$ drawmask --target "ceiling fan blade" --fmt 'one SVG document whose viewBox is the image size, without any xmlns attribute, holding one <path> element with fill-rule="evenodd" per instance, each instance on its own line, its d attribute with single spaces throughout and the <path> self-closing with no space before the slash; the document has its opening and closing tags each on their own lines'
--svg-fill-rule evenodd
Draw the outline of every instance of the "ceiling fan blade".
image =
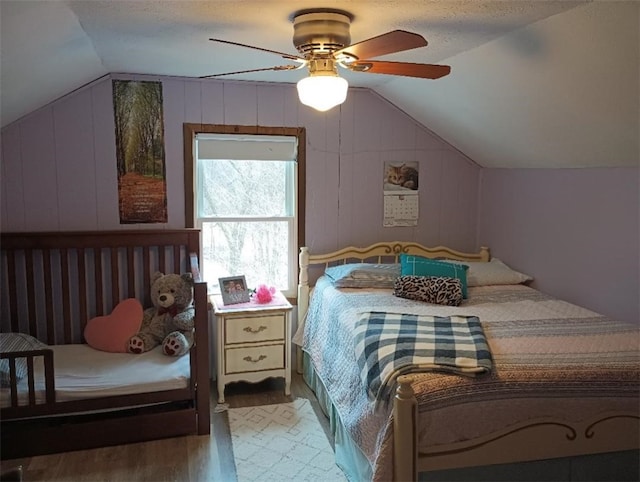
<svg viewBox="0 0 640 482">
<path fill-rule="evenodd" d="M 452 67 L 445 65 L 439 65 L 399 62 L 390 62 L 380 61 L 364 60 L 362 61 L 356 61 L 346 65 L 351 71 L 370 73 L 395 75 L 431 79 L 437 79 L 449 74 Z"/>
<path fill-rule="evenodd" d="M 240 43 L 221 39 L 210 38 L 209 40 L 211 41 L 234 45 L 261 51 L 278 55 L 286 59 L 292 60 L 300 62 L 305 62 L 304 58 L 298 56 L 267 49 Z"/>
<path fill-rule="evenodd" d="M 239 71 L 222 73 L 218 74 L 214 74 L 198 77 L 202 79 L 229 75 L 249 73 L 253 72 L 268 71 L 276 71 L 293 70 L 298 69 L 302 67 L 302 65 L 298 66 L 299 65 L 284 65 L 280 66 L 277 66 L 265 68 L 254 69 Z"/>
<path fill-rule="evenodd" d="M 358 59 L 367 59 L 393 53 L 409 50 L 415 48 L 426 46 L 427 42 L 421 35 L 401 30 L 396 30 L 351 45 L 335 52 L 334 57 L 339 59 L 342 56 L 355 57 Z"/>
</svg>

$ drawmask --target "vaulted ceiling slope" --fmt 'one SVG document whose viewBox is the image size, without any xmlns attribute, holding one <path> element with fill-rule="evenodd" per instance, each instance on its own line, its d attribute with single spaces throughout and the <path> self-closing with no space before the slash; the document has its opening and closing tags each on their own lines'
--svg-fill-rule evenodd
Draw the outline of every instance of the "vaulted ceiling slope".
<svg viewBox="0 0 640 482">
<path fill-rule="evenodd" d="M 636 1 L 506 0 L 398 0 L 394 1 L 224 0 L 190 1 L 126 0 L 0 0 L 1 120 L 3 126 L 109 72 L 192 77 L 231 71 L 275 66 L 283 62 L 275 55 L 235 46 L 215 44 L 207 38 L 216 37 L 296 55 L 292 42 L 292 14 L 302 9 L 323 7 L 345 9 L 354 15 L 351 30 L 352 43 L 400 28 L 421 34 L 430 42 L 427 47 L 387 56 L 385 60 L 452 65 L 452 73 L 438 81 L 340 71 L 352 86 L 372 88 L 483 167 L 590 167 L 635 166 L 639 165 L 640 3 Z M 260 72 L 229 77 L 240 80 L 295 83 L 306 74 L 302 70 L 283 72 Z"/>
</svg>

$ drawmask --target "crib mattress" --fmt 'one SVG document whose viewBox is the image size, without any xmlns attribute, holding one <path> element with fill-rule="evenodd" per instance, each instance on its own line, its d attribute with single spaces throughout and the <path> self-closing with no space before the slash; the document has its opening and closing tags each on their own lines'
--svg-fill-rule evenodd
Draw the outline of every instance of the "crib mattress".
<svg viewBox="0 0 640 482">
<path fill-rule="evenodd" d="M 51 346 L 54 352 L 56 401 L 69 401 L 119 395 L 144 393 L 167 390 L 188 388 L 190 374 L 190 356 L 170 357 L 163 354 L 160 347 L 139 355 L 124 353 L 109 353 L 96 350 L 85 344 Z M 41 356 L 34 362 L 36 397 L 38 403 L 44 402 L 44 370 Z M 27 403 L 27 381 L 23 378 L 18 385 L 20 405 Z M 0 392 L 0 403 L 2 407 L 10 407 L 10 389 L 2 388 Z"/>
</svg>

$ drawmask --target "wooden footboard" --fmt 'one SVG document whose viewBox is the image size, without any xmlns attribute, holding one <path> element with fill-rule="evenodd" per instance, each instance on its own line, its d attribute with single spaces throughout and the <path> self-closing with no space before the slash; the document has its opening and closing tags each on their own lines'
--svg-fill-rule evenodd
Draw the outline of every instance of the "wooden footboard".
<svg viewBox="0 0 640 482">
<path fill-rule="evenodd" d="M 552 419 L 530 420 L 481 438 L 441 447 L 426 453 L 421 453 L 417 444 L 417 424 L 418 416 L 417 405 L 411 385 L 412 376 L 400 376 L 398 380 L 398 386 L 394 401 L 394 481 L 418 481 L 418 473 L 446 469 L 510 463 L 631 450 L 640 448 L 640 420 L 636 412 L 612 412 L 599 415 L 593 419 L 576 422 Z"/>
<path fill-rule="evenodd" d="M 98 232 L 30 233 L 3 233 L 0 240 L 1 258 L 0 328 L 2 332 L 19 332 L 31 335 L 47 345 L 83 343 L 83 333 L 88 319 L 107 314 L 121 301 L 127 298 L 137 298 L 145 306 L 151 306 L 149 299 L 151 279 L 154 272 L 175 273 L 193 272 L 190 253 L 200 253 L 199 229 L 137 230 Z M 109 445 L 191 433 L 208 434 L 210 430 L 209 330 L 207 284 L 197 279 L 194 288 L 195 324 L 195 342 L 190 354 L 190 382 L 187 388 L 157 392 L 62 402 L 55 400 L 53 358 L 52 351 L 47 349 L 2 354 L 14 376 L 18 359 L 26 360 L 29 392 L 26 403 L 18 401 L 15 376 L 9 386 L 11 405 L 2 409 L 2 459 Z M 44 403 L 37 403 L 34 394 L 34 356 L 45 357 L 46 396 Z M 98 416 L 89 413 L 111 410 L 108 415 Z"/>
</svg>

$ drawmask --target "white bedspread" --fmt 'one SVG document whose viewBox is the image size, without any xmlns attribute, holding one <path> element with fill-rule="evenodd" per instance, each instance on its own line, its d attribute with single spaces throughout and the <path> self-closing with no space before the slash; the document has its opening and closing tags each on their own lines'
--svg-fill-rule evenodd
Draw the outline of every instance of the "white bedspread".
<svg viewBox="0 0 640 482">
<path fill-rule="evenodd" d="M 96 350 L 84 344 L 52 346 L 54 352 L 56 401 L 64 401 L 94 398 L 116 395 L 133 394 L 184 388 L 188 386 L 190 375 L 190 356 L 170 357 L 162 354 L 160 347 L 139 355 L 123 353 L 109 353 Z M 42 357 L 38 357 L 34 367 L 36 378 L 36 397 L 39 403 L 44 401 L 44 372 Z M 10 392 L 9 388 L 3 388 L 0 393 L 0 400 L 2 407 L 9 406 Z M 23 379 L 18 386 L 26 389 L 26 379 Z M 27 400 L 25 393 L 21 400 Z"/>
</svg>

